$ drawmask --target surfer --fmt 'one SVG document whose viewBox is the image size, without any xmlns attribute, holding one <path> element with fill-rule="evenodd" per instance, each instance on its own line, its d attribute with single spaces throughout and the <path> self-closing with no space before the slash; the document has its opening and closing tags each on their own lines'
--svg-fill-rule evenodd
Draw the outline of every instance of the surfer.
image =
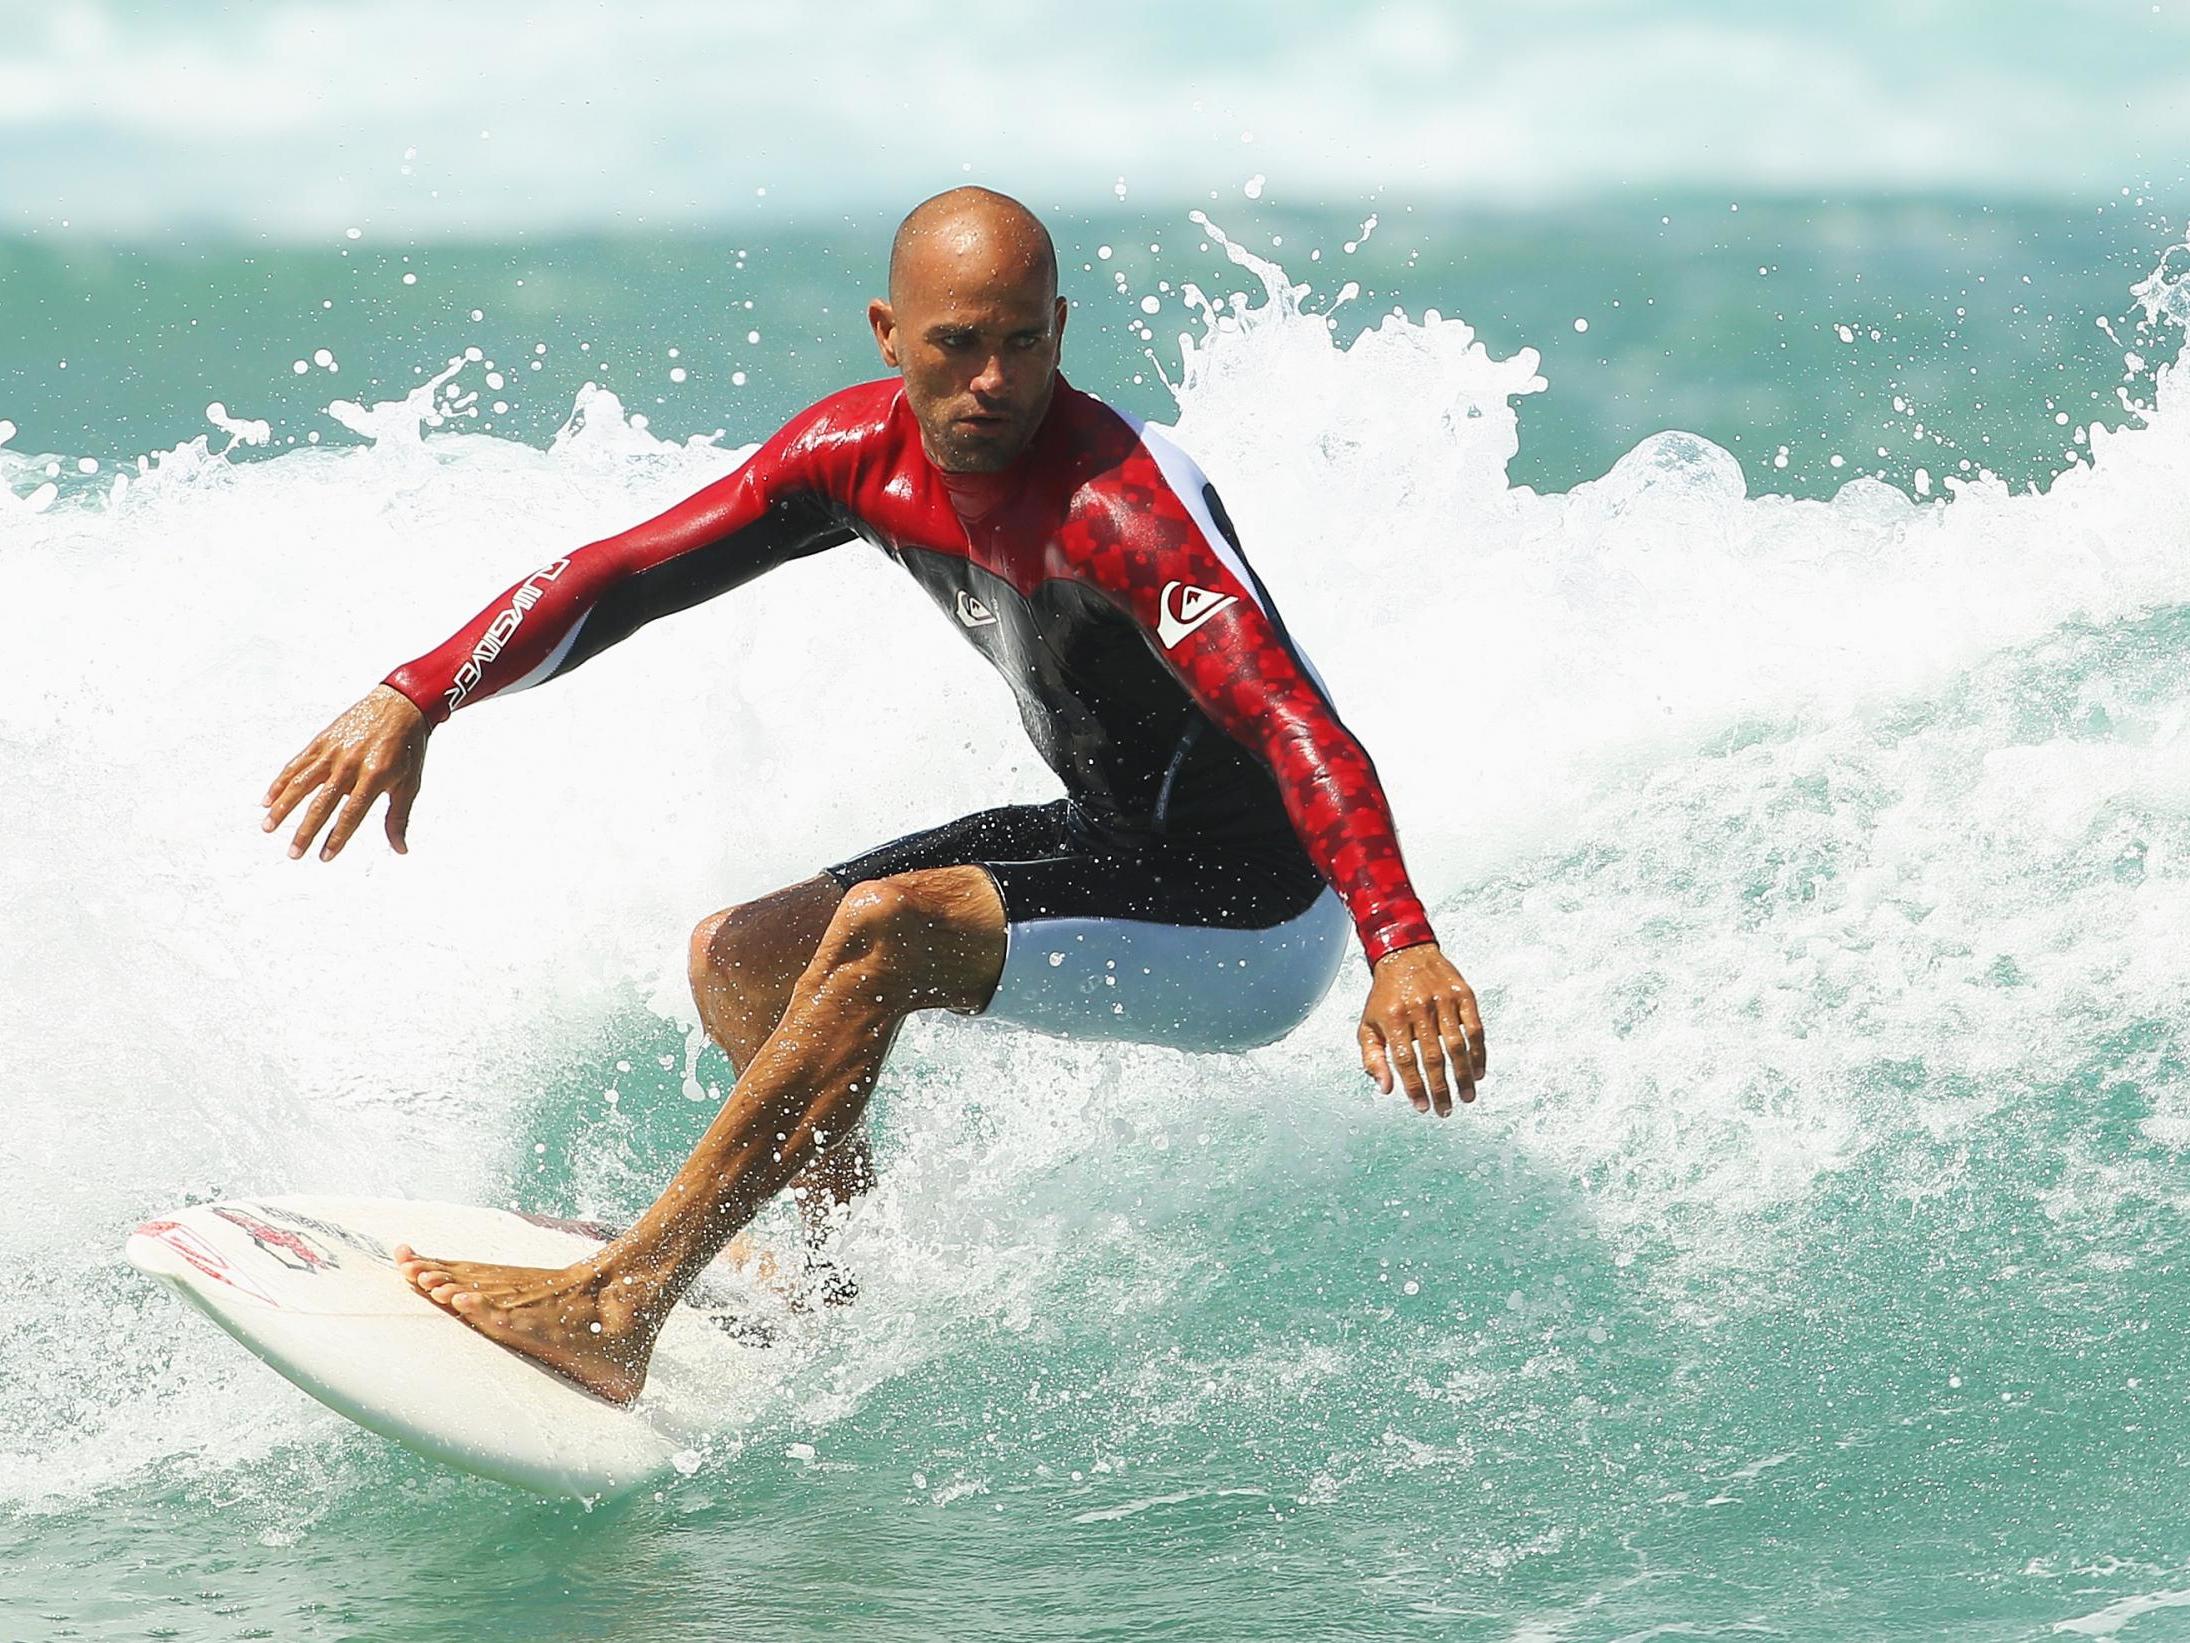
<svg viewBox="0 0 2190 1643">
<path fill-rule="evenodd" d="M 1003 676 L 1064 798 L 983 811 L 897 841 L 702 921 L 691 937 L 691 978 L 702 1021 L 738 1074 L 730 1098 L 658 1202 L 594 1258 L 559 1271 L 397 1253 L 410 1282 L 477 1330 L 617 1403 L 637 1397 L 662 1319 L 699 1272 L 775 1193 L 795 1183 L 810 1203 L 846 1196 L 865 1169 L 855 1129 L 904 1018 L 940 1008 L 1065 1035 L 1234 1051 L 1273 1041 L 1303 1020 L 1336 979 L 1349 922 L 1372 968 L 1357 1050 L 1378 1086 L 1444 1117 L 1486 1074 L 1484 1033 L 1472 989 L 1443 953 L 1409 881 L 1380 782 L 1248 563 L 1216 489 L 1166 437 L 1068 385 L 1057 368 L 1067 315 L 1048 231 L 1016 200 L 964 187 L 923 202 L 901 224 L 870 324 L 891 378 L 839 392 L 793 418 L 735 472 L 651 521 L 553 560 L 512 587 L 440 647 L 398 669 L 289 761 L 265 794 L 268 832 L 302 809 L 288 854 L 334 857 L 383 796 L 387 840 L 402 853 L 431 730 L 459 707 L 563 675 L 645 624 L 733 588 L 782 563 L 861 537 L 901 564 Z"/>
</svg>

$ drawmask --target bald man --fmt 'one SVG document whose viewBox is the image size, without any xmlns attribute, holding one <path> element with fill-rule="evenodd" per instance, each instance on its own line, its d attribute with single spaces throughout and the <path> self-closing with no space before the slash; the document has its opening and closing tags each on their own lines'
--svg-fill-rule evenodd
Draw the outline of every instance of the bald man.
<svg viewBox="0 0 2190 1643">
<path fill-rule="evenodd" d="M 398 1249 L 400 1269 L 421 1292 L 497 1342 L 620 1404 L 638 1396 L 660 1323 L 689 1284 L 774 1193 L 801 1179 L 810 1205 L 848 1196 L 866 1171 L 856 1128 L 900 1023 L 915 1010 L 945 1009 L 1058 1035 L 1234 1052 L 1273 1041 L 1303 1021 L 1336 979 L 1350 925 L 1372 968 L 1356 1045 L 1367 1073 L 1423 1111 L 1447 1116 L 1485 1074 L 1484 1036 L 1472 990 L 1441 951 L 1407 876 L 1379 780 L 1252 570 L 1213 484 L 1161 433 L 1070 387 L 1057 370 L 1067 314 L 1049 233 L 1022 204 L 966 187 L 924 202 L 901 225 L 870 326 L 892 377 L 837 393 L 792 419 L 735 472 L 657 518 L 554 559 L 509 589 L 439 648 L 397 669 L 286 766 L 266 794 L 268 832 L 302 807 L 288 854 L 335 856 L 383 795 L 389 844 L 403 852 L 429 732 L 457 708 L 557 678 L 640 627 L 800 557 L 863 538 L 900 564 L 1004 678 L 1063 798 L 981 811 L 900 840 L 700 922 L 689 952 L 696 1003 L 739 1076 L 716 1119 L 658 1202 L 595 1258 L 561 1270 L 508 1267 Z"/>
</svg>

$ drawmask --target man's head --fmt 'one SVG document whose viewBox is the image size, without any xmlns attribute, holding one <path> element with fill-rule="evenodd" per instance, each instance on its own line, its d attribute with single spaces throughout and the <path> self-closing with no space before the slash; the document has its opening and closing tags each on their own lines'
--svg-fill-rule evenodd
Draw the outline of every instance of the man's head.
<svg viewBox="0 0 2190 1643">
<path fill-rule="evenodd" d="M 1056 258 L 1050 236 L 1037 218 L 1020 202 L 979 187 L 959 187 L 916 206 L 899 227 L 891 252 L 888 300 L 870 302 L 869 315 L 884 361 L 901 372 L 929 459 L 948 472 L 996 472 L 1010 465 L 1031 439 L 1049 406 L 1067 309 L 1057 294 Z"/>
</svg>

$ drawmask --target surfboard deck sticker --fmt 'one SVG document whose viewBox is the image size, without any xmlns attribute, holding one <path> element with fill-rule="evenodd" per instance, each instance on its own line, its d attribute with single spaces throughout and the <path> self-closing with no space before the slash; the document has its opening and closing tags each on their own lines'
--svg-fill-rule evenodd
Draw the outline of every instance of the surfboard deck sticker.
<svg viewBox="0 0 2190 1643">
<path fill-rule="evenodd" d="M 267 1364 L 314 1397 L 359 1424 L 447 1465 L 545 1495 L 596 1498 L 630 1491 L 668 1471 L 696 1465 L 695 1448 L 755 1397 L 765 1365 L 764 1334 L 690 1303 L 676 1307 L 660 1335 L 646 1390 L 629 1409 L 613 1405 L 488 1340 L 413 1291 L 394 1268 L 393 1249 L 405 1241 L 432 1255 L 560 1267 L 599 1247 L 612 1233 L 605 1227 L 471 1206 L 408 1200 L 286 1196 L 210 1202 L 154 1217 L 128 1235 L 123 1252 L 133 1266 L 166 1282 Z"/>
</svg>

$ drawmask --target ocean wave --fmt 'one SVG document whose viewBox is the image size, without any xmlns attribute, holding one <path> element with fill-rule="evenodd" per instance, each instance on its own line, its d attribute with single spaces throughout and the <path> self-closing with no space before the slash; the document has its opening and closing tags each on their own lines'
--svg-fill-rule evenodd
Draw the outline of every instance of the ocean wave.
<svg viewBox="0 0 2190 1643">
<path fill-rule="evenodd" d="M 2190 918 L 2189 407 L 2172 353 L 2184 282 L 2169 264 L 2146 287 L 2131 419 L 2041 490 L 1957 471 L 1923 497 L 1859 478 L 1827 502 L 1772 496 L 1723 448 L 1668 430 L 1571 492 L 1541 495 L 1508 479 L 1539 361 L 1493 355 L 1459 319 L 1391 315 L 1349 336 L 1275 265 L 1233 247 L 1254 288 L 1202 304 L 1176 373 L 1176 436 L 1218 480 L 1260 571 L 1386 777 L 1424 899 L 1485 1001 L 1494 1069 L 1479 1109 L 1439 1126 L 1373 1097 L 1351 1061 L 1360 970 L 1285 1044 L 1236 1060 L 1048 1043 L 947 1019 L 909 1030 L 879 1112 L 888 1178 L 848 1234 L 866 1299 L 793 1356 L 773 1425 L 881 1447 L 958 1501 L 1050 1466 L 1058 1432 L 1085 1455 L 1075 1521 L 1109 1522 L 1163 1503 L 1355 1496 L 1398 1474 L 1434 1476 L 1452 1502 L 1533 1465 L 1549 1496 L 1505 1549 L 1557 1546 L 1608 1488 L 1573 1457 L 1623 1421 L 1616 1389 L 1649 1385 L 1688 1417 L 1698 1467 L 1738 1491 L 1793 1448 L 1766 1405 L 1713 1415 L 1708 1399 L 1773 1362 L 1756 1318 L 1801 1302 L 1893 1310 L 1891 1227 L 2028 1229 L 2025 1270 L 2118 1287 L 2178 1208 Z M 256 826 L 262 784 L 322 720 L 542 556 L 628 524 L 731 469 L 742 452 L 661 439 L 595 386 L 546 450 L 462 430 L 451 419 L 484 363 L 459 357 L 401 401 L 329 407 L 365 444 L 233 462 L 204 437 L 93 483 L 0 454 L 0 564 L 14 621 L 0 664 L 0 978 L 14 1091 L 0 1164 L 0 1231 L 23 1319 L 0 1344 L 0 1499 L 64 1501 L 185 1463 L 236 1470 L 336 1440 L 335 1424 L 121 1270 L 121 1232 L 158 1207 L 228 1191 L 370 1191 L 629 1211 L 687 1133 L 683 935 L 698 916 L 917 824 L 1050 790 L 1001 690 L 879 556 L 844 547 L 645 633 L 567 683 L 463 715 L 436 739 L 407 859 L 363 836 L 336 865 L 290 864 Z M 1263 1468 L 1173 1489 L 1142 1473 L 1182 1427 L 1260 1454 Z M 1884 1323 L 1833 1348 L 1914 1397 L 1921 1379 Z M 1984 1346 L 1987 1313 L 1949 1291 L 1932 1326 Z M 1421 1390 L 1364 1404 L 1355 1389 L 1384 1376 Z"/>
</svg>

